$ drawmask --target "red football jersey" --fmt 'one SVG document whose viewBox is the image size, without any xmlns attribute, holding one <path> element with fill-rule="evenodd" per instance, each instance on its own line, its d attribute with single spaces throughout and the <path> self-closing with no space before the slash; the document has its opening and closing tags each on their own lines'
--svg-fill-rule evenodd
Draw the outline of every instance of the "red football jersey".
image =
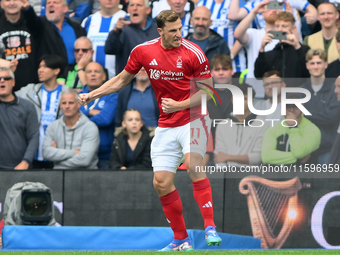
<svg viewBox="0 0 340 255">
<path fill-rule="evenodd" d="M 211 77 L 208 60 L 202 51 L 199 46 L 187 40 L 182 39 L 181 47 L 166 49 L 161 46 L 161 38 L 158 38 L 144 43 L 137 46 L 131 51 L 129 59 L 125 68 L 126 71 L 132 74 L 136 74 L 140 69 L 143 66 L 148 74 L 157 99 L 159 109 L 161 114 L 158 123 L 160 127 L 173 127 L 182 126 L 202 116 L 200 105 L 180 111 L 172 113 L 163 113 L 161 105 L 162 98 L 170 98 L 176 101 L 183 101 L 190 98 L 190 94 L 196 93 L 198 89 L 193 79 L 206 79 Z"/>
</svg>

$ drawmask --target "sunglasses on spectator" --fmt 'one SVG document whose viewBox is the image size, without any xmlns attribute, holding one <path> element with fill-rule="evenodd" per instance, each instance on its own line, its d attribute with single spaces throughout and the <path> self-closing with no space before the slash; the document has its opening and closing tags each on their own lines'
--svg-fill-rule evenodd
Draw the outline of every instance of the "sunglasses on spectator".
<svg viewBox="0 0 340 255">
<path fill-rule="evenodd" d="M 3 80 L 8 81 L 14 79 L 10 76 L 2 76 L 1 78 L 0 76 L 0 80 L 5 79 Z"/>
<path fill-rule="evenodd" d="M 270 85 L 275 86 L 277 86 L 283 82 L 281 81 L 274 81 L 272 82 L 264 83 L 264 85 L 265 87 Z"/>
<path fill-rule="evenodd" d="M 81 51 L 85 53 L 86 53 L 90 50 L 93 50 L 91 48 L 89 49 L 74 49 L 74 52 L 79 53 L 77 52 Z"/>
</svg>

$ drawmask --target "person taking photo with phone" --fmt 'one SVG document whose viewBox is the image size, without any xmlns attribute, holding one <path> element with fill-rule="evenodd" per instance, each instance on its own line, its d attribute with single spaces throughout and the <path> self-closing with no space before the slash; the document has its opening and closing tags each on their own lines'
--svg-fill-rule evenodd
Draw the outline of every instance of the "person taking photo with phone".
<svg viewBox="0 0 340 255">
<path fill-rule="evenodd" d="M 287 81 L 286 83 L 288 87 L 295 87 L 299 86 L 310 76 L 305 64 L 306 60 L 305 59 L 306 54 L 310 47 L 306 45 L 302 45 L 297 37 L 293 32 L 295 28 L 295 18 L 290 12 L 282 12 L 276 15 L 275 22 L 274 31 L 268 31 L 262 40 L 258 56 L 255 62 L 255 67 L 254 74 L 256 78 L 262 78 L 264 73 L 271 70 L 276 70 L 282 73 L 283 78 L 294 78 Z M 275 39 L 279 39 L 281 41 L 270 51 L 264 53 L 264 47 Z"/>
</svg>

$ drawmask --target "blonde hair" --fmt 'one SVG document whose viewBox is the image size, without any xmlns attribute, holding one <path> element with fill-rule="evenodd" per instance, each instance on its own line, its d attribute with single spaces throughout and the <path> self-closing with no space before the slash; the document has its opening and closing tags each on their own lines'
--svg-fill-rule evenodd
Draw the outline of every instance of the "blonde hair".
<svg viewBox="0 0 340 255">
<path fill-rule="evenodd" d="M 285 11 L 283 12 L 278 13 L 275 19 L 275 23 L 277 21 L 283 21 L 290 22 L 294 25 L 296 21 L 294 17 L 290 12 Z"/>
<path fill-rule="evenodd" d="M 308 50 L 307 54 L 306 55 L 306 60 L 307 62 L 311 60 L 313 57 L 314 56 L 319 56 L 323 61 L 327 62 L 327 56 L 326 52 L 322 49 L 318 48 L 319 49 L 312 49 Z"/>
</svg>

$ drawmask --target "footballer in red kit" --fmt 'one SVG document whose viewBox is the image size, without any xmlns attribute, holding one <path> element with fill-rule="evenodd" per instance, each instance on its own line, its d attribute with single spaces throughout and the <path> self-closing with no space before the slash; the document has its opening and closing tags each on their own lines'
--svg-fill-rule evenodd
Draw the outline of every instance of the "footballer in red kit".
<svg viewBox="0 0 340 255">
<path fill-rule="evenodd" d="M 222 241 L 215 229 L 211 186 L 209 180 L 204 172 L 196 171 L 195 166 L 202 166 L 205 153 L 207 140 L 210 132 L 210 119 L 208 115 L 202 116 L 201 111 L 201 96 L 206 93 L 198 88 L 208 89 L 203 84 L 213 86 L 207 58 L 199 47 L 195 44 L 182 38 L 182 27 L 181 20 L 177 13 L 171 10 L 160 12 L 157 18 L 157 25 L 160 38 L 155 39 L 136 46 L 131 52 L 125 69 L 119 74 L 108 81 L 99 88 L 88 93 L 79 95 L 79 99 L 83 105 L 105 95 L 117 92 L 131 81 L 143 66 L 148 74 L 153 88 L 155 92 L 161 114 L 159 120 L 151 146 L 151 156 L 154 175 L 153 184 L 159 196 L 167 220 L 174 233 L 174 237 L 170 244 L 165 247 L 160 251 L 193 251 L 192 242 L 187 232 L 182 211 L 182 203 L 174 183 L 174 179 L 178 166 L 185 161 L 193 186 L 194 197 L 199 207 L 204 220 L 205 238 L 208 245 L 219 245 Z"/>
<path fill-rule="evenodd" d="M 173 127 L 182 126 L 197 118 L 201 117 L 201 109 L 200 105 L 171 113 L 164 113 L 161 109 L 162 98 L 170 98 L 176 101 L 183 101 L 189 98 L 191 93 L 196 93 L 198 89 L 193 82 L 190 87 L 190 79 L 206 79 L 211 77 L 208 60 L 199 47 L 191 42 L 183 39 L 181 46 L 176 48 L 164 49 L 161 44 L 161 38 L 157 38 L 135 47 L 132 51 L 125 70 L 130 73 L 136 74 L 143 65 L 147 72 L 156 95 L 161 114 L 159 120 L 159 127 Z"/>
</svg>

